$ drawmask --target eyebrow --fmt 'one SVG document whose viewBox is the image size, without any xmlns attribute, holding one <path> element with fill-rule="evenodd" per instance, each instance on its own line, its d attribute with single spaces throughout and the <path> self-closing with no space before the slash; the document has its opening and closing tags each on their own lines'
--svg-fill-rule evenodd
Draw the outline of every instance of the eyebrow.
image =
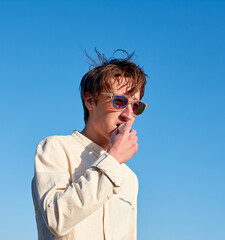
<svg viewBox="0 0 225 240">
<path fill-rule="evenodd" d="M 132 96 L 125 94 L 113 93 L 115 95 L 120 95 L 124 96 L 128 98 L 132 97 Z M 132 100 L 136 100 L 139 101 L 141 100 L 137 99 L 134 95 L 132 99 Z"/>
</svg>

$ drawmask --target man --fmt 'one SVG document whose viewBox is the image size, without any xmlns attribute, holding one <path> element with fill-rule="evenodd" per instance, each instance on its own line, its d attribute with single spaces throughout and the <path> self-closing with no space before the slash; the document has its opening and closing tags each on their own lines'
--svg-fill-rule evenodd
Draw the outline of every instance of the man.
<svg viewBox="0 0 225 240">
<path fill-rule="evenodd" d="M 108 60 L 96 50 L 101 63 L 85 74 L 81 81 L 80 88 L 84 111 L 85 126 L 82 132 L 74 131 L 72 135 L 48 137 L 38 145 L 35 158 L 35 174 L 32 184 L 32 192 L 35 209 L 39 240 L 67 239 L 72 240 L 136 240 L 136 223 L 138 182 L 136 176 L 125 163 L 138 151 L 136 131 L 131 128 L 136 116 L 141 114 L 147 106 L 139 100 L 143 97 L 146 81 L 146 75 L 135 63 L 131 62 L 131 55 L 123 59 L 114 59 Z M 125 125 L 123 129 L 118 130 L 121 125 Z"/>
</svg>

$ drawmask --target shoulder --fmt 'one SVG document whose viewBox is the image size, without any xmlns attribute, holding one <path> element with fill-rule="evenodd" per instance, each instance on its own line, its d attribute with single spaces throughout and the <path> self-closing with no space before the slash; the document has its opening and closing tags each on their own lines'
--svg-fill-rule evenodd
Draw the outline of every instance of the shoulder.
<svg viewBox="0 0 225 240">
<path fill-rule="evenodd" d="M 35 165 L 36 171 L 48 171 L 52 170 L 57 171 L 66 171 L 71 168 L 71 163 L 79 163 L 80 159 L 81 147 L 77 140 L 72 136 L 74 135 L 56 135 L 54 136 L 50 136 L 42 140 L 37 146 L 35 156 Z"/>
<path fill-rule="evenodd" d="M 57 135 L 53 136 L 50 136 L 44 139 L 37 145 L 35 157 L 39 162 L 39 160 L 43 161 L 43 159 L 49 160 L 54 159 L 55 162 L 58 158 L 61 161 L 68 158 L 68 156 L 72 150 L 73 148 L 75 151 L 77 144 L 76 139 L 71 135 Z"/>
<path fill-rule="evenodd" d="M 37 146 L 37 150 L 40 150 L 40 147 L 42 151 L 44 151 L 49 148 L 62 148 L 64 149 L 72 145 L 76 144 L 76 139 L 71 135 L 53 135 L 55 136 L 50 136 L 44 139 L 40 142 L 39 142 Z"/>
</svg>

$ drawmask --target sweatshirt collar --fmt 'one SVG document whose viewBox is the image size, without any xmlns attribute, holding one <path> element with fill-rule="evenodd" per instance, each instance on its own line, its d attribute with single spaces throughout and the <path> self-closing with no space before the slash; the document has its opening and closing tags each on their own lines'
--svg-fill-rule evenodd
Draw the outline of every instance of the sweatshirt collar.
<svg viewBox="0 0 225 240">
<path fill-rule="evenodd" d="M 105 151 L 105 149 L 104 149 L 100 146 L 95 143 L 85 136 L 78 131 L 76 130 L 72 133 L 72 137 L 73 136 L 83 145 L 89 150 L 93 151 L 100 155 L 104 153 Z"/>
</svg>

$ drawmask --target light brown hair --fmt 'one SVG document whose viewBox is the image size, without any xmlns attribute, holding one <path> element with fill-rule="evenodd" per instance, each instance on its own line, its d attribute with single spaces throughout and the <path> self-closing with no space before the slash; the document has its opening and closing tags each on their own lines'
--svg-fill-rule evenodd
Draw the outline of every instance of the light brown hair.
<svg viewBox="0 0 225 240">
<path fill-rule="evenodd" d="M 126 93 L 132 96 L 137 92 L 140 91 L 140 99 L 143 97 L 145 89 L 146 81 L 147 76 L 141 68 L 141 67 L 137 65 L 133 62 L 131 60 L 134 54 L 135 53 L 129 54 L 123 50 L 118 50 L 113 53 L 119 52 L 123 52 L 124 56 L 123 58 L 112 58 L 108 59 L 102 54 L 95 49 L 98 59 L 98 63 L 92 59 L 85 53 L 87 57 L 91 60 L 92 64 L 90 64 L 93 68 L 83 76 L 80 85 L 80 90 L 82 102 L 84 110 L 84 120 L 86 124 L 89 116 L 89 112 L 85 105 L 84 98 L 84 93 L 89 92 L 97 104 L 98 97 L 101 91 L 103 90 L 108 92 L 112 92 L 112 87 L 111 87 L 113 83 L 112 79 L 116 81 L 121 81 L 125 79 L 124 85 L 128 85 L 129 89 L 130 90 Z"/>
</svg>

